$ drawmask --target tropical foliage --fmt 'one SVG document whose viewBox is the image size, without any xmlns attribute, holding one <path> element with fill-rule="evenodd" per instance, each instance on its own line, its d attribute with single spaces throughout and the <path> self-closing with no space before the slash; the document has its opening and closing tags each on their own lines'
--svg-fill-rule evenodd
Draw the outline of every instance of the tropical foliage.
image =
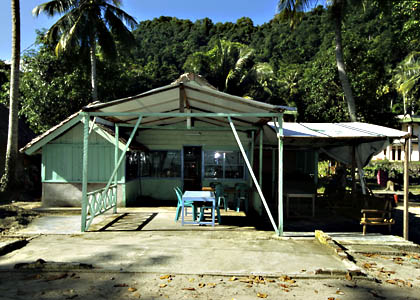
<svg viewBox="0 0 420 300">
<path fill-rule="evenodd" d="M 291 29 L 289 23 L 276 16 L 269 22 L 256 27 L 249 18 L 241 18 L 235 23 L 213 23 L 209 18 L 193 22 L 170 17 L 162 17 L 141 22 L 133 29 L 134 45 L 129 52 L 120 43 L 116 43 L 116 60 L 104 55 L 100 55 L 97 62 L 98 98 L 102 102 L 133 95 L 170 83 L 187 71 L 197 71 L 221 90 L 234 94 L 280 105 L 294 105 L 299 109 L 298 121 L 327 122 L 349 121 L 348 105 L 337 68 L 334 24 L 331 17 L 331 7 L 325 8 L 320 6 L 308 11 L 301 11 L 299 22 Z M 416 78 L 402 71 L 406 58 L 412 55 L 414 59 L 410 72 L 414 74 L 417 57 L 414 53 L 419 52 L 420 22 L 420 9 L 416 1 L 396 1 L 385 14 L 379 7 L 380 1 L 370 1 L 362 7 L 347 5 L 342 21 L 342 47 L 346 70 L 352 90 L 358 120 L 385 125 L 393 125 L 396 114 L 404 113 L 404 104 L 401 86 L 404 82 L 416 82 Z M 90 102 L 90 59 L 88 51 L 65 52 L 56 57 L 55 50 L 57 44 L 43 38 L 45 33 L 40 33 L 36 51 L 27 52 L 23 58 L 21 90 L 22 96 L 20 113 L 28 119 L 32 127 L 40 133 Z M 406 95 L 412 113 L 420 113 L 420 91 L 415 83 Z M 1 101 L 7 103 L 5 87 L 0 92 Z M 398 80 L 399 71 L 405 79 Z"/>
<path fill-rule="evenodd" d="M 102 54 L 111 59 L 116 59 L 116 47 L 115 40 L 117 40 L 123 45 L 128 45 L 133 44 L 133 35 L 125 25 L 126 23 L 132 28 L 137 24 L 134 18 L 129 15 L 119 8 L 121 4 L 121 0 L 52 0 L 34 8 L 33 13 L 36 16 L 44 12 L 47 16 L 61 15 L 61 17 L 48 31 L 45 36 L 48 41 L 56 43 L 55 52 L 57 56 L 63 52 L 76 51 L 89 51 L 90 55 L 92 98 L 95 102 L 98 98 L 96 70 L 96 58 L 97 44 Z"/>
</svg>

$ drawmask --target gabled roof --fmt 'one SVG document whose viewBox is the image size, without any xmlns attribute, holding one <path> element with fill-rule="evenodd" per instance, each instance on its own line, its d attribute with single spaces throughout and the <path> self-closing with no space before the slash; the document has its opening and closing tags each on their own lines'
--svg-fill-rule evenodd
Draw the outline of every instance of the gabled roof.
<svg viewBox="0 0 420 300">
<path fill-rule="evenodd" d="M 136 113 L 176 113 L 180 112 L 203 113 L 276 113 L 293 112 L 297 109 L 290 107 L 273 105 L 224 93 L 217 90 L 205 81 L 201 76 L 192 74 L 185 74 L 172 84 L 159 88 L 131 97 L 104 103 L 95 104 L 88 107 L 83 108 L 83 111 L 115 113 L 119 112 Z M 186 118 L 166 116 L 164 117 L 144 117 L 141 122 L 142 126 L 171 125 L 184 122 Z M 237 126 L 249 126 L 265 124 L 271 119 L 257 117 L 239 117 L 231 118 Z M 200 117 L 200 121 L 213 125 L 220 126 L 226 126 L 228 123 L 226 118 Z M 103 117 L 113 122 L 134 124 L 138 118 L 134 116 Z"/>
<path fill-rule="evenodd" d="M 73 114 L 55 126 L 46 131 L 42 134 L 36 137 L 22 148 L 19 151 L 28 155 L 34 154 L 41 150 L 43 146 L 56 138 L 60 136 L 72 128 L 80 122 L 82 122 L 82 118 L 79 111 Z M 104 138 L 108 140 L 109 142 L 114 143 L 113 137 L 115 136 L 115 132 L 111 129 L 101 124 L 95 123 L 93 130 Z M 130 150 L 139 150 L 137 149 L 145 150 L 145 147 L 139 143 L 135 141 L 133 141 L 130 146 Z M 122 148 L 127 142 L 124 138 L 120 136 L 119 139 L 120 144 L 119 147 Z"/>
</svg>

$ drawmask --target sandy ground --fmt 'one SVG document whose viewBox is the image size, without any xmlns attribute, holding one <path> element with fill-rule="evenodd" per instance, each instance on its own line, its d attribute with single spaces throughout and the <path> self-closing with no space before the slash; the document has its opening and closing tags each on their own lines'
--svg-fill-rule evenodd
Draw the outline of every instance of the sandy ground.
<svg viewBox="0 0 420 300">
<path fill-rule="evenodd" d="M 59 273 L 41 272 L 24 272 L 0 273 L 0 299 L 142 299 L 263 299 L 322 299 L 326 300 L 351 299 L 420 299 L 420 289 L 413 287 L 409 288 L 405 286 L 376 282 L 372 280 L 318 279 L 292 279 L 285 276 L 280 278 L 246 277 L 233 277 L 189 275 L 118 273 L 98 273 L 76 272 Z"/>
</svg>

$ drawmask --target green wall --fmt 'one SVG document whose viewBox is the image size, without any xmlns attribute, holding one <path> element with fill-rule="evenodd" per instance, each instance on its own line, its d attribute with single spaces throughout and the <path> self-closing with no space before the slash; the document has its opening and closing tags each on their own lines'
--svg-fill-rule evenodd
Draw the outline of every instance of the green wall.
<svg viewBox="0 0 420 300">
<path fill-rule="evenodd" d="M 43 147 L 42 154 L 42 182 L 82 182 L 82 158 L 83 146 L 82 142 L 83 136 L 83 124 L 78 124 L 63 135 L 52 141 Z M 98 134 L 92 131 L 89 137 L 88 182 L 107 182 L 112 173 L 114 166 L 114 145 L 106 140 Z M 125 174 L 125 158 L 118 173 L 118 182 L 124 182 L 123 174 Z"/>
</svg>

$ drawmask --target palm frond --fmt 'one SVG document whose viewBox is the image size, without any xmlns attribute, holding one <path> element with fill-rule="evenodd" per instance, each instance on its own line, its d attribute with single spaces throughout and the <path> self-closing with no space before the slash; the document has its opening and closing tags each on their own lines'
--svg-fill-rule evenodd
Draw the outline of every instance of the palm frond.
<svg viewBox="0 0 420 300">
<path fill-rule="evenodd" d="M 48 16 L 52 17 L 57 14 L 63 14 L 74 8 L 77 2 L 76 0 L 51 0 L 53 1 L 46 2 L 37 6 L 32 10 L 32 14 L 35 16 L 39 16 L 39 14 L 44 13 Z"/>
<path fill-rule="evenodd" d="M 67 34 L 62 34 L 60 39 L 56 46 L 55 51 L 57 57 L 60 53 L 65 52 L 71 49 L 72 48 L 74 48 L 75 44 L 77 44 L 78 37 L 78 33 L 82 19 L 82 16 L 79 16 L 79 17 L 73 24 L 70 29 L 65 33 Z"/>
<path fill-rule="evenodd" d="M 133 17 L 129 15 L 124 11 L 118 7 L 108 4 L 106 6 L 106 11 L 112 12 L 113 14 L 125 23 L 132 29 L 136 28 L 137 22 Z"/>
<path fill-rule="evenodd" d="M 112 33 L 114 34 L 115 38 L 122 42 L 125 45 L 130 45 L 134 44 L 135 40 L 133 35 L 124 24 L 120 18 L 114 14 L 112 10 L 107 7 L 104 14 L 104 18 L 108 25 Z"/>
<path fill-rule="evenodd" d="M 97 32 L 96 30 L 97 36 L 98 44 L 101 48 L 101 52 L 108 58 L 115 58 L 116 56 L 117 51 L 116 50 L 116 46 L 113 38 L 107 27 L 103 21 L 99 21 L 101 22 L 97 22 Z"/>
</svg>

